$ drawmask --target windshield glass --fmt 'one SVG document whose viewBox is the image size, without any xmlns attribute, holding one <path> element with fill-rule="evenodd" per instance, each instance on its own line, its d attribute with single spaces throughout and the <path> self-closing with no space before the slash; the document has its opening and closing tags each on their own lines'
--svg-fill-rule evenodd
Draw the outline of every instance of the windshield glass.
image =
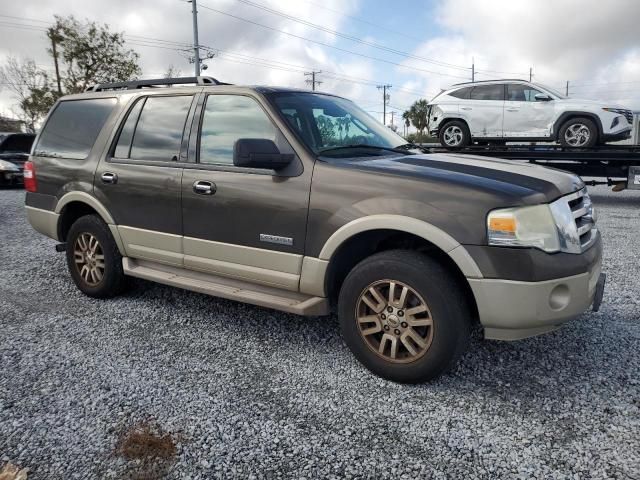
<svg viewBox="0 0 640 480">
<path fill-rule="evenodd" d="M 348 150 L 350 146 L 363 146 L 367 147 L 383 149 L 393 149 L 407 144 L 407 141 L 380 123 L 350 101 L 342 98 L 327 95 L 303 92 L 288 92 L 274 94 L 271 98 L 278 109 L 291 127 L 314 153 L 331 155 L 342 150 Z M 363 150 L 354 148 L 352 154 L 358 156 Z"/>
<path fill-rule="evenodd" d="M 542 88 L 548 92 L 561 99 L 567 98 L 569 98 L 564 95 L 555 89 L 547 86 L 543 84 L 535 84 L 538 86 Z"/>
</svg>

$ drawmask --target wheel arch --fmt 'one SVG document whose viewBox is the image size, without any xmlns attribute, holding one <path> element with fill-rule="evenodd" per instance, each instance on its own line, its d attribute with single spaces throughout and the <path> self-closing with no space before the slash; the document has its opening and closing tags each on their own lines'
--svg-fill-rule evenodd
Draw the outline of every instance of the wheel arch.
<svg viewBox="0 0 640 480">
<path fill-rule="evenodd" d="M 601 120 L 597 114 L 591 112 L 577 111 L 566 111 L 561 114 L 555 122 L 553 126 L 552 138 L 553 138 L 557 141 L 559 140 L 560 130 L 562 128 L 563 124 L 570 120 L 575 118 L 584 117 L 588 118 L 594 122 L 598 131 L 597 130 L 598 139 L 601 139 L 603 134 L 603 128 Z"/>
<path fill-rule="evenodd" d="M 318 261 L 323 263 L 316 276 L 316 293 L 323 293 L 330 298 L 335 299 L 343 280 L 351 269 L 364 258 L 381 251 L 400 248 L 420 251 L 435 257 L 449 268 L 465 290 L 475 311 L 475 298 L 468 284 L 467 278 L 482 278 L 482 274 L 474 260 L 463 246 L 452 237 L 438 227 L 414 218 L 400 215 L 382 214 L 359 218 L 348 223 L 336 231 L 325 243 L 320 253 Z"/>
</svg>

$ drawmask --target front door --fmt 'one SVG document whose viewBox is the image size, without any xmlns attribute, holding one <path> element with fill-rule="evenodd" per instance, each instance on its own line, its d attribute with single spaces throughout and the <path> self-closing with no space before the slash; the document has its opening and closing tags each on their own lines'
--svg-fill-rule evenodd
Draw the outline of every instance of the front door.
<svg viewBox="0 0 640 480">
<path fill-rule="evenodd" d="M 260 138 L 274 141 L 282 153 L 296 153 L 275 124 L 266 104 L 260 98 L 246 95 L 217 93 L 206 95 L 200 129 L 198 162 L 191 168 L 185 168 L 182 180 L 182 203 L 184 238 L 183 242 L 185 267 L 196 270 L 291 290 L 297 290 L 304 250 L 307 214 L 312 165 L 304 166 L 301 159 L 296 155 L 292 164 L 284 172 L 234 167 L 233 162 L 233 150 L 236 140 L 243 138 Z"/>
<path fill-rule="evenodd" d="M 112 152 L 98 166 L 94 182 L 94 194 L 112 214 L 123 242 L 126 254 L 131 257 L 161 262 L 167 264 L 182 266 L 181 238 L 182 234 L 181 211 L 180 206 L 182 169 L 180 160 L 182 146 L 186 121 L 193 102 L 193 95 L 151 95 L 138 99 L 130 109 L 123 124 Z"/>
<path fill-rule="evenodd" d="M 546 137 L 550 136 L 554 115 L 554 108 L 553 101 L 536 101 L 535 96 L 544 92 L 527 85 L 521 84 L 508 84 L 504 110 L 505 110 L 504 123 L 503 129 L 505 137 L 535 138 Z"/>
<path fill-rule="evenodd" d="M 472 137 L 476 138 L 497 137 L 502 137 L 503 110 L 504 104 L 504 84 L 477 85 L 471 90 L 469 100 L 462 100 L 459 106 L 460 110 L 468 120 L 470 130 Z"/>
</svg>

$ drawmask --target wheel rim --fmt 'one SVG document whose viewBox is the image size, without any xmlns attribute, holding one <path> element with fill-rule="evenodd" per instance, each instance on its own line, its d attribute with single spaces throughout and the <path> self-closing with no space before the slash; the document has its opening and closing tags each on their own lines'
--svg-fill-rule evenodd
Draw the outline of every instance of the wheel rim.
<svg viewBox="0 0 640 480">
<path fill-rule="evenodd" d="M 443 135 L 444 143 L 448 146 L 456 146 L 460 145 L 463 139 L 463 132 L 461 128 L 457 126 L 453 125 L 448 127 L 444 131 Z"/>
<path fill-rule="evenodd" d="M 586 145 L 589 141 L 591 136 L 591 132 L 588 126 L 584 124 L 580 123 L 576 123 L 571 125 L 566 129 L 564 137 L 567 144 L 578 147 Z"/>
<path fill-rule="evenodd" d="M 89 233 L 81 233 L 77 238 L 74 244 L 74 259 L 77 270 L 80 276 L 84 282 L 91 286 L 96 286 L 101 282 L 104 276 L 105 265 L 104 260 L 104 254 L 100 244 L 96 237 Z"/>
<path fill-rule="evenodd" d="M 418 360 L 429 350 L 433 337 L 433 319 L 427 304 L 421 296 L 411 287 L 401 282 L 394 280 L 381 280 L 371 284 L 363 290 L 358 299 L 356 309 L 356 321 L 359 332 L 367 345 L 375 354 L 387 361 L 394 363 L 408 363 Z"/>
</svg>

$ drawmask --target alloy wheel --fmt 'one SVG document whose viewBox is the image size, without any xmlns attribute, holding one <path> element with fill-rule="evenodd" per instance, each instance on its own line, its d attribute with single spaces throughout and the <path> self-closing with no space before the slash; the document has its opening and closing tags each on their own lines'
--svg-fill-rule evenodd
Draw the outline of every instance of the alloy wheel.
<svg viewBox="0 0 640 480">
<path fill-rule="evenodd" d="M 443 137 L 445 144 L 452 147 L 459 146 L 462 142 L 464 134 L 462 130 L 459 126 L 455 125 L 451 125 L 444 130 Z"/>
<path fill-rule="evenodd" d="M 369 348 L 384 360 L 395 363 L 410 363 L 422 357 L 430 348 L 433 337 L 433 320 L 427 304 L 421 296 L 410 286 L 395 280 L 381 280 L 371 284 L 363 290 L 358 299 L 356 307 L 356 320 L 360 334 Z"/>
<path fill-rule="evenodd" d="M 90 286 L 96 286 L 101 282 L 104 276 L 105 267 L 104 256 L 101 245 L 95 236 L 89 233 L 81 233 L 77 238 L 74 244 L 74 259 L 76 267 L 83 281 Z"/>
<path fill-rule="evenodd" d="M 589 142 L 591 135 L 590 129 L 584 124 L 580 123 L 570 125 L 565 132 L 565 139 L 566 143 L 572 146 L 576 147 L 580 147 L 585 145 Z"/>
</svg>

